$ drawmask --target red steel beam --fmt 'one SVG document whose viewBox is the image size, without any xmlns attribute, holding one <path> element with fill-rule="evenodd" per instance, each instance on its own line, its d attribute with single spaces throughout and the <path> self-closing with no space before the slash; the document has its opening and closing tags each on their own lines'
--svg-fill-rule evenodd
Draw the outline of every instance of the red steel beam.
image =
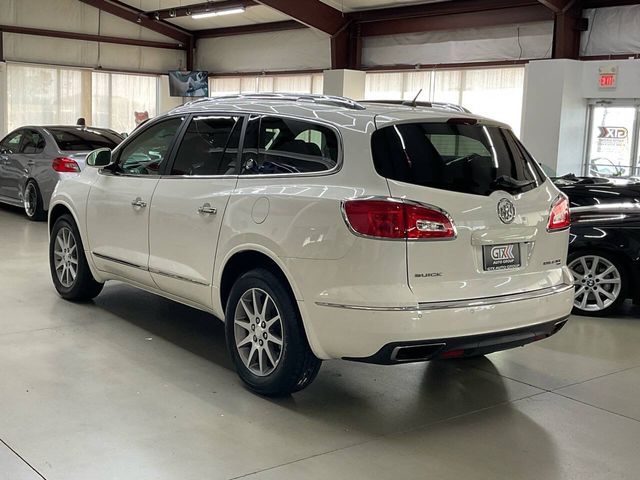
<svg viewBox="0 0 640 480">
<path fill-rule="evenodd" d="M 407 18 L 364 23 L 360 26 L 362 36 L 370 36 L 415 33 L 428 31 L 473 28 L 551 20 L 555 17 L 552 12 L 541 4 L 527 6 L 498 9 L 488 12 L 482 11 L 453 14 Z"/>
<path fill-rule="evenodd" d="M 0 25 L 0 31 L 11 33 L 58 38 L 118 44 L 147 47 L 156 48 L 167 49 L 186 50 L 186 46 L 175 43 L 151 41 L 89 34 L 63 31 L 4 25 Z"/>
<path fill-rule="evenodd" d="M 560 13 L 568 11 L 571 8 L 575 6 L 578 2 L 578 0 L 539 0 L 539 2 L 551 10 L 556 13 Z"/>
<path fill-rule="evenodd" d="M 344 14 L 338 10 L 318 0 L 257 0 L 258 3 L 272 8 L 291 17 L 295 20 L 305 25 L 322 31 L 330 35 L 334 35 L 341 31 L 348 22 Z"/>
<path fill-rule="evenodd" d="M 375 22 L 387 20 L 433 16 L 451 15 L 464 13 L 485 12 L 509 8 L 540 5 L 538 0 L 451 0 L 440 2 L 400 7 L 394 7 L 353 12 L 348 15 L 351 19 L 358 22 Z"/>
<path fill-rule="evenodd" d="M 190 33 L 166 22 L 160 21 L 147 17 L 144 11 L 135 8 L 116 0 L 78 0 L 93 7 L 146 28 L 176 40 L 186 45 L 192 37 Z"/>
<path fill-rule="evenodd" d="M 300 29 L 304 29 L 308 28 L 304 25 L 292 20 L 293 21 L 287 21 L 263 23 L 229 27 L 200 30 L 194 31 L 194 33 L 197 39 L 204 38 L 210 38 L 258 33 Z"/>
</svg>

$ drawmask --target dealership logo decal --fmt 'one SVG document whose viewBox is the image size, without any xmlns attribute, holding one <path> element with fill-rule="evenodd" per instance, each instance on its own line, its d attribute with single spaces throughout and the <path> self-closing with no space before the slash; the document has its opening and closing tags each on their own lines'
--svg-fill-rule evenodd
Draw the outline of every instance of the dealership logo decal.
<svg viewBox="0 0 640 480">
<path fill-rule="evenodd" d="M 628 138 L 628 132 L 627 128 L 623 127 L 603 127 L 599 127 L 599 133 L 598 138 L 602 139 L 606 138 L 607 139 L 624 139 Z"/>
<path fill-rule="evenodd" d="M 503 198 L 498 202 L 497 209 L 498 216 L 501 221 L 506 224 L 512 223 L 514 221 L 516 214 L 516 208 L 510 200 Z"/>
<path fill-rule="evenodd" d="M 515 260 L 514 250 L 513 245 L 506 245 L 504 246 L 499 246 L 491 248 L 491 257 L 494 261 L 507 260 Z"/>
</svg>

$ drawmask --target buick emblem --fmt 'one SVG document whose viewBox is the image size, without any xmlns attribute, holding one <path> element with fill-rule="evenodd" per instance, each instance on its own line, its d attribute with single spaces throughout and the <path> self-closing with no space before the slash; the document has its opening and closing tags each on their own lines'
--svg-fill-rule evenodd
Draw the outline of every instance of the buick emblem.
<svg viewBox="0 0 640 480">
<path fill-rule="evenodd" d="M 497 207 L 497 211 L 499 219 L 505 224 L 509 224 L 513 222 L 515 218 L 516 214 L 516 209 L 514 205 L 509 199 L 503 198 L 498 202 Z"/>
</svg>

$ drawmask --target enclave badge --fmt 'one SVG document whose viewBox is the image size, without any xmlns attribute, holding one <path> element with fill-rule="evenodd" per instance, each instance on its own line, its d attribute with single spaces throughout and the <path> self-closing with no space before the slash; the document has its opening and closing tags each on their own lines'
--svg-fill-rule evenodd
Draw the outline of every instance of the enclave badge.
<svg viewBox="0 0 640 480">
<path fill-rule="evenodd" d="M 502 198 L 497 205 L 497 211 L 499 219 L 505 224 L 509 224 L 513 222 L 515 218 L 516 214 L 516 209 L 514 205 L 511 201 L 506 198 Z"/>
</svg>

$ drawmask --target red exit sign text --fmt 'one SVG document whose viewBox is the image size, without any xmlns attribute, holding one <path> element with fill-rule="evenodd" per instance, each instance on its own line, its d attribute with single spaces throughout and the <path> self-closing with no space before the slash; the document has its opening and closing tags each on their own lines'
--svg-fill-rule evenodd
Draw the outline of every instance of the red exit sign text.
<svg viewBox="0 0 640 480">
<path fill-rule="evenodd" d="M 600 88 L 615 88 L 616 84 L 616 75 L 614 74 L 601 74 L 599 78 L 599 84 Z"/>
</svg>

